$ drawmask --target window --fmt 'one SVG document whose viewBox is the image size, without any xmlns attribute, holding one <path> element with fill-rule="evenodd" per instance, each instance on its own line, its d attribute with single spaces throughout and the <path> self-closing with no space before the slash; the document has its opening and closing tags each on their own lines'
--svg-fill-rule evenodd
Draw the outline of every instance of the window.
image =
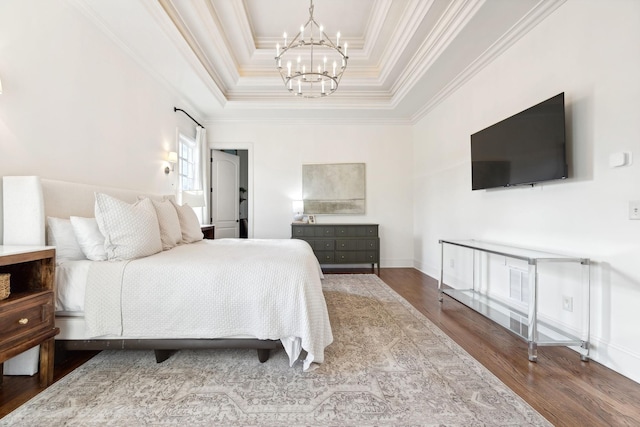
<svg viewBox="0 0 640 427">
<path fill-rule="evenodd" d="M 199 190 L 200 185 L 199 176 L 199 161 L 198 156 L 199 152 L 196 146 L 195 140 L 179 132 L 178 151 L 179 175 L 179 187 L 180 191 L 191 190 Z"/>
<path fill-rule="evenodd" d="M 189 137 L 181 133 L 178 133 L 178 188 L 180 193 L 178 201 L 183 204 L 185 201 L 186 192 L 201 191 L 202 189 L 200 159 L 200 151 L 194 138 Z M 193 208 L 200 222 L 203 223 L 203 217 L 206 215 L 201 205 L 197 205 L 192 202 L 190 204 Z"/>
</svg>

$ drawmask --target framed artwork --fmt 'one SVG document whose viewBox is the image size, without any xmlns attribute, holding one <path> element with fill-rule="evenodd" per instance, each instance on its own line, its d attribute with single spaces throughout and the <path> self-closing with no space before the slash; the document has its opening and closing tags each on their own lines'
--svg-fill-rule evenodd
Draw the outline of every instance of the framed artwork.
<svg viewBox="0 0 640 427">
<path fill-rule="evenodd" d="M 302 164 L 302 177 L 304 212 L 308 214 L 365 214 L 365 163 L 344 163 L 342 164 Z"/>
<path fill-rule="evenodd" d="M 315 215 L 308 215 L 308 223 L 311 224 L 315 224 L 316 222 L 316 220 Z"/>
</svg>

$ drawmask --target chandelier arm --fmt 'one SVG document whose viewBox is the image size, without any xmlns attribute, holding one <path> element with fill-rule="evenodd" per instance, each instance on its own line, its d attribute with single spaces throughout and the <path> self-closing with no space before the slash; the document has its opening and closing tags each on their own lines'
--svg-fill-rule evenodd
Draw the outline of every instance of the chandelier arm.
<svg viewBox="0 0 640 427">
<path fill-rule="evenodd" d="M 323 97 L 334 93 L 337 89 L 347 65 L 348 58 L 340 45 L 339 34 L 335 44 L 315 20 L 313 15 L 314 11 L 313 0 L 310 0 L 309 18 L 296 35 L 287 43 L 287 37 L 285 32 L 285 45 L 281 50 L 278 43 L 276 47 L 276 64 L 286 89 L 297 96 L 304 98 L 314 98 Z M 300 48 L 299 56 L 297 55 L 297 64 L 295 72 L 292 68 L 292 60 L 295 61 L 296 54 L 292 50 Z M 327 55 L 333 62 L 333 73 L 329 72 L 327 65 Z M 331 50 L 326 52 L 323 60 L 314 56 L 327 49 Z M 286 68 L 282 67 L 282 60 L 286 53 Z M 305 31 L 310 35 L 305 40 Z M 325 65 L 314 68 L 319 63 Z M 317 26 L 317 33 L 313 28 Z M 305 59 L 301 61 L 303 54 Z M 338 68 L 337 62 L 341 63 Z M 310 67 L 307 71 L 307 64 Z"/>
</svg>

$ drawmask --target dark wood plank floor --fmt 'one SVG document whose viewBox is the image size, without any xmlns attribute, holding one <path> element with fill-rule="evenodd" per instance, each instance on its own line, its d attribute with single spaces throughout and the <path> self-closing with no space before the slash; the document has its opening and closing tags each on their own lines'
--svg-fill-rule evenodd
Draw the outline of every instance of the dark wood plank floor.
<svg viewBox="0 0 640 427">
<path fill-rule="evenodd" d="M 437 300 L 437 281 L 414 269 L 382 269 L 381 278 L 489 370 L 552 423 L 557 426 L 640 426 L 640 385 L 594 361 L 580 362 L 579 354 L 565 347 L 538 347 L 538 363 L 528 362 L 527 346 L 524 341 L 477 313 L 447 297 L 441 305 Z"/>
<path fill-rule="evenodd" d="M 528 362 L 526 343 L 497 325 L 451 299 L 446 299 L 442 305 L 437 300 L 437 281 L 412 268 L 382 269 L 381 271 L 381 278 L 508 386 L 556 426 L 640 426 L 640 385 L 595 362 L 581 362 L 577 353 L 562 347 L 540 347 L 538 351 L 538 363 Z M 40 392 L 36 375 L 32 377 L 5 377 L 0 389 L 0 418 Z M 56 381 L 94 356 L 97 352 L 70 352 L 65 361 L 56 365 L 54 375 Z M 370 270 L 355 270 L 343 271 L 333 270 L 329 273 L 359 272 L 370 273 Z"/>
</svg>

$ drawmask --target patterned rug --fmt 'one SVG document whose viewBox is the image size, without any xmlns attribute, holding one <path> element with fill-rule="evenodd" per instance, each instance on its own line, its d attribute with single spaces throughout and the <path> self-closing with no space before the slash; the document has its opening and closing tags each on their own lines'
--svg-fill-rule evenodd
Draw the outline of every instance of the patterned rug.
<svg viewBox="0 0 640 427">
<path fill-rule="evenodd" d="M 163 363 L 156 365 L 153 351 L 104 351 L 0 421 L 0 425 L 25 426 L 165 425 L 290 426 L 479 426 L 549 426 L 548 422 L 375 275 L 327 275 L 323 283 L 335 340 L 326 350 L 325 363 L 310 372 L 303 372 L 300 361 L 290 369 L 284 350 L 273 351 L 268 362 L 259 364 L 255 350 L 208 350 L 180 351 Z"/>
</svg>

